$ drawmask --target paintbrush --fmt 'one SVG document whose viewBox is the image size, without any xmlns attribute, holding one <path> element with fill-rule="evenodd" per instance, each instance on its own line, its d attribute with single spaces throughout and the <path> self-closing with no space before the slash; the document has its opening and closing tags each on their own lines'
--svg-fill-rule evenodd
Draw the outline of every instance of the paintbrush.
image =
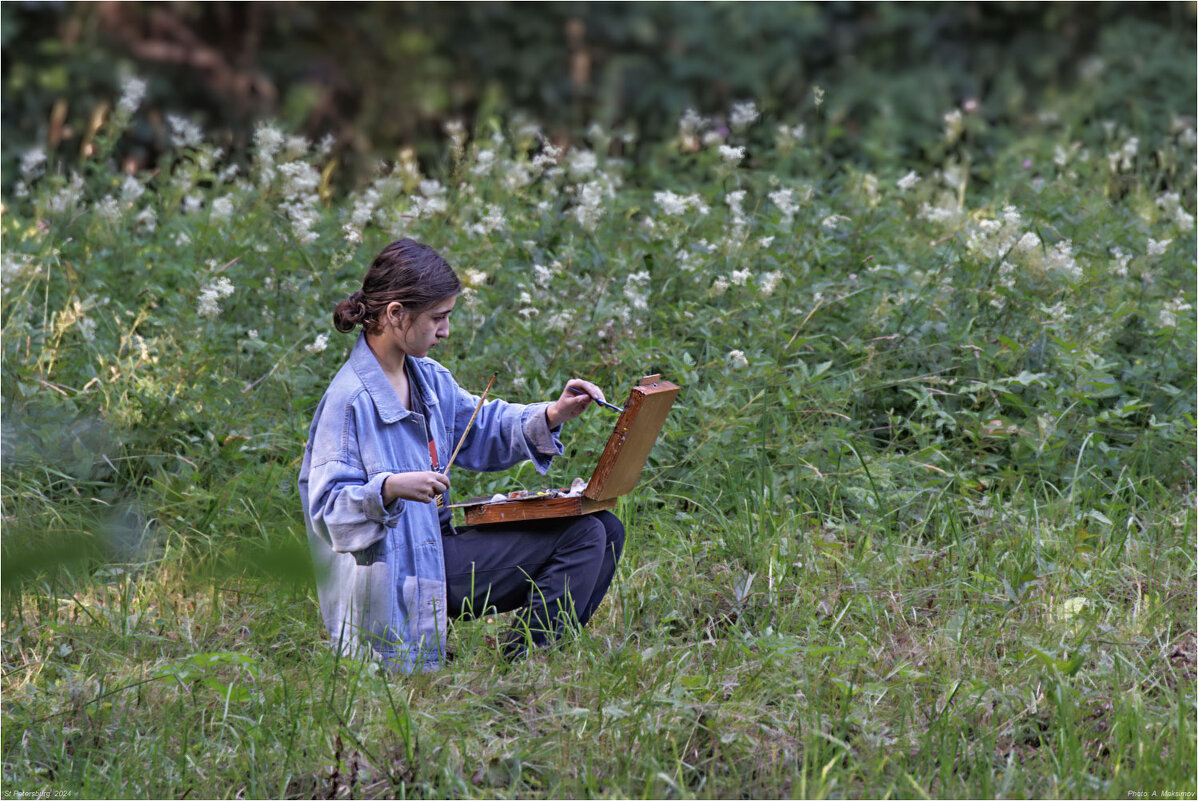
<svg viewBox="0 0 1198 801">
<path fill-rule="evenodd" d="M 493 373 L 480 399 L 451 456 L 442 473 L 447 474 L 450 467 L 456 458 L 480 410 L 485 401 L 490 389 L 498 375 Z"/>
<path fill-rule="evenodd" d="M 445 467 L 441 472 L 446 475 L 461 449 L 468 434 L 498 374 L 492 374 L 484 391 L 477 404 L 475 409 L 455 447 L 448 462 Z M 436 506 L 441 509 L 444 505 L 444 498 L 442 492 L 435 497 Z"/>
<path fill-rule="evenodd" d="M 571 386 L 567 388 L 574 393 L 588 395 L 596 403 L 611 410 L 622 413 L 624 409 L 607 402 L 599 399 L 592 396 L 584 390 L 574 386 Z"/>
</svg>

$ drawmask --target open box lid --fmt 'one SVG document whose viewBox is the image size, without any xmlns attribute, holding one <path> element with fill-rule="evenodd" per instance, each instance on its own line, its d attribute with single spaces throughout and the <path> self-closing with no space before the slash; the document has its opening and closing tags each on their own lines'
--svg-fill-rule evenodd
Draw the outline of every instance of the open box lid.
<svg viewBox="0 0 1198 801">
<path fill-rule="evenodd" d="M 659 435 L 669 411 L 681 388 L 668 381 L 661 380 L 660 375 L 651 375 L 644 378 L 633 388 L 584 492 L 584 497 L 597 501 L 611 499 L 629 493 L 636 484 L 645 465 L 648 456 Z"/>
</svg>

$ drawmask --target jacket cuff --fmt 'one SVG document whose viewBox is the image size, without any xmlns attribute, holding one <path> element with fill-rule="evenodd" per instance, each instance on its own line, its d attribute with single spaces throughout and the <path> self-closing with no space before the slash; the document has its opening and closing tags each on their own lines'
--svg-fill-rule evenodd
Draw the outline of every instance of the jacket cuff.
<svg viewBox="0 0 1198 801">
<path fill-rule="evenodd" d="M 549 403 L 541 402 L 528 405 L 523 412 L 522 427 L 532 452 L 532 460 L 539 472 L 544 473 L 548 468 L 553 456 L 560 455 L 565 451 L 559 436 L 562 429 L 562 425 L 549 429 L 546 414 Z"/>
<path fill-rule="evenodd" d="M 364 488 L 364 513 L 367 520 L 389 527 L 397 523 L 402 513 L 404 503 L 401 499 L 397 498 L 388 505 L 384 504 L 382 494 L 383 486 L 386 480 L 392 473 L 383 472 L 375 476 L 368 481 Z"/>
</svg>

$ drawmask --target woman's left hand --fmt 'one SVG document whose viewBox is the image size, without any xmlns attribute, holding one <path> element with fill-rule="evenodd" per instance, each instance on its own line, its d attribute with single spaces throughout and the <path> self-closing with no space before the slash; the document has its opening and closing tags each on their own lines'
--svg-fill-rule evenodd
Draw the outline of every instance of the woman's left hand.
<svg viewBox="0 0 1198 801">
<path fill-rule="evenodd" d="M 605 396 L 600 388 L 592 383 L 581 379 L 570 379 L 560 397 L 546 409 L 546 417 L 550 428 L 555 428 L 566 421 L 578 417 L 591 404 L 593 399 L 606 400 Z M 570 388 L 576 388 L 582 392 L 575 392 Z"/>
</svg>

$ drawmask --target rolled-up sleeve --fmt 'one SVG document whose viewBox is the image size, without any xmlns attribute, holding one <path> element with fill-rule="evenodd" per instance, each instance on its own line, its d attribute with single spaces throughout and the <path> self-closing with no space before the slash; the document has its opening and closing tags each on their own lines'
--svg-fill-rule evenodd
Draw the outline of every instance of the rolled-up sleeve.
<svg viewBox="0 0 1198 801">
<path fill-rule="evenodd" d="M 404 501 L 397 499 L 389 505 L 384 504 L 382 496 L 383 484 L 391 472 L 379 473 L 365 481 L 361 468 L 345 461 L 331 460 L 312 468 L 309 477 L 309 515 L 318 530 L 326 531 L 332 548 L 335 552 L 352 552 L 364 549 L 383 538 L 387 528 L 395 526 L 403 513 Z"/>
</svg>

